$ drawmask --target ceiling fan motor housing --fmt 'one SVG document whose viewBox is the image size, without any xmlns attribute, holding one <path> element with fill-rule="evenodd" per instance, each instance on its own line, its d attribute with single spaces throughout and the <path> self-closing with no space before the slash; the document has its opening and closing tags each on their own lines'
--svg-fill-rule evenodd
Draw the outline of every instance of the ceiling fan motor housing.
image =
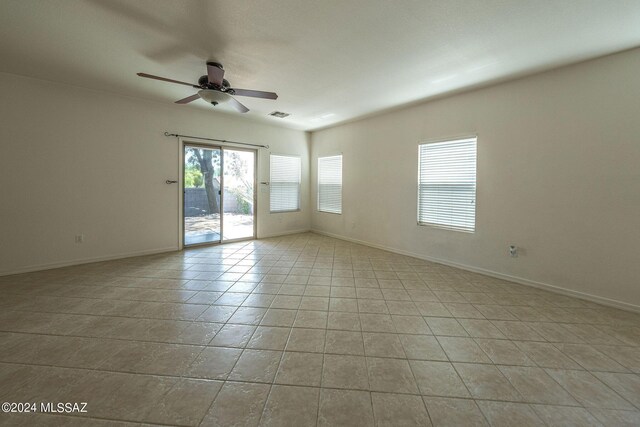
<svg viewBox="0 0 640 427">
<path fill-rule="evenodd" d="M 207 75 L 204 75 L 200 77 L 198 81 L 198 85 L 203 88 L 211 89 L 215 89 L 225 91 L 229 89 L 230 88 L 230 84 L 228 80 L 224 79 L 223 78 L 222 85 L 222 86 L 217 85 L 209 82 L 208 77 Z"/>
</svg>

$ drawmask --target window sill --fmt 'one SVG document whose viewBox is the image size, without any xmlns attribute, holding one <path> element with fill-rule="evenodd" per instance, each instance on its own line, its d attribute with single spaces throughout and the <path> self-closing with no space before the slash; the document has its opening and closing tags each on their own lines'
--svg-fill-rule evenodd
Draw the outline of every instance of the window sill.
<svg viewBox="0 0 640 427">
<path fill-rule="evenodd" d="M 268 213 L 273 214 L 290 213 L 300 212 L 303 210 L 299 209 L 294 209 L 296 210 L 291 210 L 275 211 L 271 211 Z"/>
<path fill-rule="evenodd" d="M 429 223 L 417 222 L 417 226 L 428 227 L 443 230 L 459 232 L 470 234 L 475 234 L 475 228 L 471 230 L 469 229 L 460 228 L 449 226 L 439 224 Z"/>
<path fill-rule="evenodd" d="M 342 212 L 338 213 L 339 212 L 334 212 L 318 210 L 316 212 L 320 213 L 324 213 L 336 215 L 342 215 Z"/>
</svg>

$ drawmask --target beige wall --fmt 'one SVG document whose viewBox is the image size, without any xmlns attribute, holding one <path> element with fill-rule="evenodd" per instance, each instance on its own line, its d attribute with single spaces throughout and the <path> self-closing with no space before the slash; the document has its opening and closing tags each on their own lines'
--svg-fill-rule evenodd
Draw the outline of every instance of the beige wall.
<svg viewBox="0 0 640 427">
<path fill-rule="evenodd" d="M 112 94 L 0 73 L 0 246 L 0 274 L 121 256 L 178 249 L 179 230 L 179 185 L 165 185 L 165 179 L 178 179 L 179 140 L 162 135 L 166 131 L 271 145 L 271 151 L 301 155 L 303 164 L 303 181 L 308 182 L 309 147 L 308 136 L 303 132 L 246 120 L 238 116 L 124 97 Z M 309 229 L 309 186 L 303 186 L 302 212 L 269 215 L 269 192 L 258 191 L 258 235 L 267 236 Z M 258 181 L 269 181 L 268 161 L 269 149 L 260 151 Z M 74 235 L 85 234 L 85 244 L 75 244 Z"/>
<path fill-rule="evenodd" d="M 523 282 L 557 287 L 569 292 L 640 310 L 640 49 L 631 51 L 475 91 L 434 101 L 312 133 L 312 229 L 470 268 L 516 278 Z M 416 225 L 417 152 L 420 141 L 478 134 L 478 165 L 477 230 L 473 235 Z M 343 152 L 343 215 L 335 215 L 315 212 L 316 157 Z M 521 247 L 520 258 L 509 258 L 507 248 L 511 243 Z"/>
</svg>

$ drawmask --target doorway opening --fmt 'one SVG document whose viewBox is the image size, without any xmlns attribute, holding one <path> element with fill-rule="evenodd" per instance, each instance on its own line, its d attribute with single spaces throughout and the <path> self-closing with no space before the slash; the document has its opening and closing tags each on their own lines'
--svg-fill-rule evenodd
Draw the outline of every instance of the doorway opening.
<svg viewBox="0 0 640 427">
<path fill-rule="evenodd" d="M 217 244 L 222 242 L 255 238 L 256 234 L 256 222 L 255 218 L 256 206 L 256 158 L 258 153 L 254 150 L 184 143 L 183 188 L 183 241 L 185 246 L 208 244 Z"/>
</svg>

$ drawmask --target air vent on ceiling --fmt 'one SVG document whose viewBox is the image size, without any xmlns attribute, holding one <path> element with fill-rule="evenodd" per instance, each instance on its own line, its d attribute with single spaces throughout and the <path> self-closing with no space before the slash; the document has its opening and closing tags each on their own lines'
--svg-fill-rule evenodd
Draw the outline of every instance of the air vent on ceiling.
<svg viewBox="0 0 640 427">
<path fill-rule="evenodd" d="M 280 118 L 284 118 L 289 116 L 291 114 L 278 111 L 275 111 L 271 113 L 268 115 Z"/>
</svg>

